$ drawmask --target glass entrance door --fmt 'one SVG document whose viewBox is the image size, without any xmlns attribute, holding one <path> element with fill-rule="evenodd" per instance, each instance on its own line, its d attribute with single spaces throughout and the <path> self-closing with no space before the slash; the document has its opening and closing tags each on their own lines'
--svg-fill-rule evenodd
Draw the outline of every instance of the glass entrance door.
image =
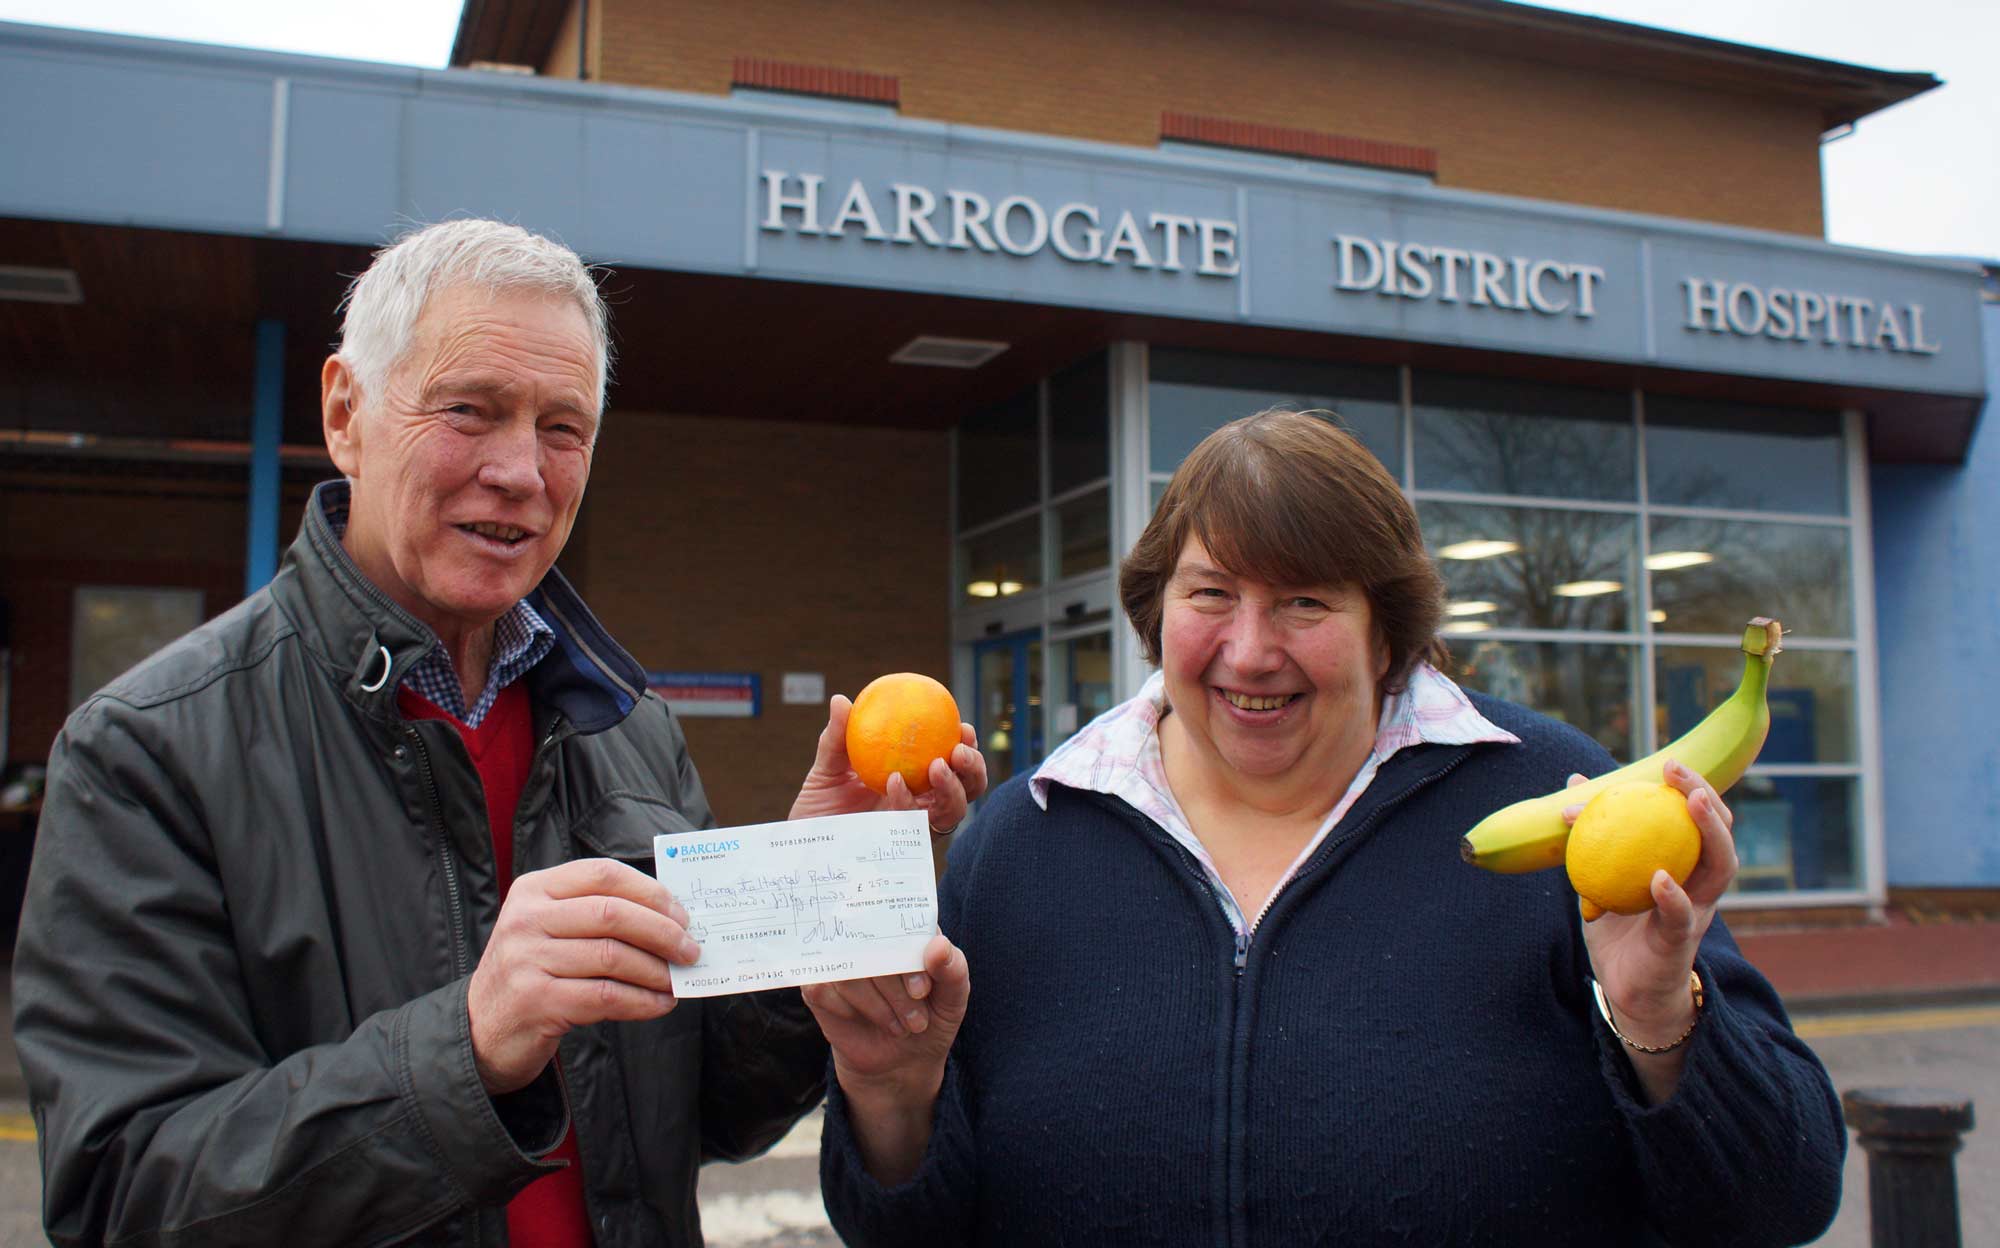
<svg viewBox="0 0 2000 1248">
<path fill-rule="evenodd" d="M 1027 770 L 1044 756 L 1043 719 L 1040 694 L 1043 678 L 1043 648 L 1038 630 L 980 641 L 974 645 L 976 700 L 971 717 L 987 764 L 990 786 L 995 787 L 1018 772 Z"/>
</svg>

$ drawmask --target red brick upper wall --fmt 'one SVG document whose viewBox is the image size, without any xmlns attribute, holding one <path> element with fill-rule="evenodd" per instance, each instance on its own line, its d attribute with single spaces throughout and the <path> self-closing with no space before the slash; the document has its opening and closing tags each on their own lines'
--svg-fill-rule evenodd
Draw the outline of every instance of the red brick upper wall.
<svg viewBox="0 0 2000 1248">
<path fill-rule="evenodd" d="M 1628 71 L 1532 59 L 1531 50 L 1492 51 L 1204 5 L 1184 7 L 1133 0 L 1077 4 L 1067 0 L 1018 0 L 1003 6 L 968 0 L 936 0 L 924 5 L 854 0 L 835 6 L 797 0 L 741 5 L 728 0 L 597 0 L 592 13 L 603 81 L 726 95 L 736 57 L 756 57 L 894 76 L 905 116 L 1154 148 L 1159 143 L 1162 113 L 1180 112 L 1437 150 L 1440 185 L 1820 236 L 1822 229 L 1818 109 L 1810 102 L 1647 78 Z"/>
</svg>

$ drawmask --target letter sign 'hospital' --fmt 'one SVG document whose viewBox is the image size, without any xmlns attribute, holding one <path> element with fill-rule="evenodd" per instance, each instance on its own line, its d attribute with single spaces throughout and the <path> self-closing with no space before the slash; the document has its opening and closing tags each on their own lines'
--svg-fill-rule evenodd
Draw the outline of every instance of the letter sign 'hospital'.
<svg viewBox="0 0 2000 1248">
<path fill-rule="evenodd" d="M 1866 297 L 1773 287 L 1767 290 L 1751 284 L 1689 277 L 1681 282 L 1686 298 L 1686 330 L 1804 342 L 1816 340 L 1822 344 L 1922 355 L 1936 355 L 1940 344 L 1926 339 L 1923 305 L 1879 303 Z"/>
<path fill-rule="evenodd" d="M 924 185 L 891 183 L 885 195 L 872 196 L 863 181 L 855 178 L 837 199 L 827 195 L 823 175 L 763 169 L 765 196 L 762 230 L 842 239 L 851 231 L 868 241 L 1030 257 L 1047 248 L 1068 262 L 1181 272 L 1191 267 L 1200 276 L 1232 278 L 1241 270 L 1235 221 L 1155 211 L 1141 218 L 1128 208 L 1114 217 L 1089 202 L 1065 202 L 1051 211 L 1030 195 L 1015 194 L 995 202 L 978 192 L 947 188 L 942 198 Z"/>
</svg>

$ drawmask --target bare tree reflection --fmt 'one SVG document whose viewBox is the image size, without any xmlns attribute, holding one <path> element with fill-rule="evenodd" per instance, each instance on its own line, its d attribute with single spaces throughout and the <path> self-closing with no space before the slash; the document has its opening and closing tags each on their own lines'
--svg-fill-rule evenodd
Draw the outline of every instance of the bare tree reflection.
<svg viewBox="0 0 2000 1248">
<path fill-rule="evenodd" d="M 1655 552 L 1692 552 L 1711 556 L 1706 563 L 1652 572 L 1652 605 L 1666 616 L 1659 626 L 1663 631 L 1734 634 L 1753 616 L 1764 615 L 1780 619 L 1791 631 L 1810 636 L 1845 637 L 1852 633 L 1848 535 L 1844 528 L 1720 519 L 1674 517 L 1654 519 L 1650 548 Z"/>
<path fill-rule="evenodd" d="M 1515 544 L 1517 550 L 1480 559 L 1441 558 L 1439 564 L 1453 600 L 1493 602 L 1496 610 L 1481 617 L 1500 627 L 1624 632 L 1630 630 L 1637 547 L 1636 517 L 1628 514 L 1428 502 L 1420 504 L 1420 517 L 1433 554 L 1465 541 L 1501 541 Z"/>
</svg>

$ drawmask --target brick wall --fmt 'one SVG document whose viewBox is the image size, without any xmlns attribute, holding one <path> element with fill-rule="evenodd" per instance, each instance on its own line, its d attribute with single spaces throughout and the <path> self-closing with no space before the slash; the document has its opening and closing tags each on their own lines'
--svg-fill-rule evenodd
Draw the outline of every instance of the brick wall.
<svg viewBox="0 0 2000 1248">
<path fill-rule="evenodd" d="M 727 94 L 734 57 L 751 56 L 892 75 L 899 79 L 904 116 L 1149 147 L 1157 145 L 1162 111 L 1177 111 L 1436 148 L 1442 185 L 1814 235 L 1823 233 L 1817 110 L 1806 104 L 1648 79 L 1622 70 L 1569 65 L 1230 9 L 1118 0 L 1079 5 L 1063 0 L 1023 0 L 1005 5 L 949 0 L 920 5 L 857 0 L 833 8 L 806 0 L 772 0 L 752 6 L 712 0 L 663 5 L 647 0 L 596 0 L 592 20 L 603 31 L 601 74 L 604 81 Z"/>
<path fill-rule="evenodd" d="M 765 705 L 759 719 L 694 718 L 683 724 L 718 818 L 726 825 L 782 819 L 810 763 L 825 706 L 781 706 L 780 685 L 784 671 L 823 672 L 828 692 L 852 695 L 877 674 L 906 669 L 949 678 L 949 563 L 947 443 L 944 434 L 614 411 L 603 428 L 579 528 L 562 563 L 611 632 L 649 669 L 759 672 Z"/>
<path fill-rule="evenodd" d="M 578 36 L 579 0 L 570 0 L 546 60 L 538 71 L 542 76 L 573 79 L 578 77 Z"/>
<path fill-rule="evenodd" d="M 580 522 L 561 564 L 614 635 L 649 669 L 759 671 L 764 685 L 764 714 L 751 720 L 690 719 L 685 727 L 718 817 L 732 823 L 782 819 L 812 758 L 825 707 L 782 706 L 779 691 L 784 671 L 823 672 L 828 692 L 853 693 L 887 670 L 918 670 L 949 680 L 949 562 L 947 441 L 943 434 L 772 421 L 685 417 L 618 411 L 606 421 Z M 13 762 L 42 761 L 69 710 L 71 611 L 76 586 L 89 584 L 198 588 L 211 618 L 241 600 L 246 506 L 241 492 L 174 498 L 0 487 L 0 595 L 11 603 L 14 647 L 10 756 Z M 295 535 L 301 507 L 294 496 L 281 515 L 283 542 Z"/>
<path fill-rule="evenodd" d="M 200 589 L 205 617 L 214 617 L 242 599 L 247 507 L 243 491 L 213 490 L 160 498 L 155 491 L 174 488 L 170 478 L 153 481 L 135 480 L 129 492 L 110 492 L 81 483 L 12 481 L 0 485 L 0 596 L 9 603 L 12 636 L 11 699 L 6 764 L 43 762 L 70 709 L 72 614 L 79 585 Z M 280 514 L 281 544 L 295 535 L 301 510 L 298 497 L 292 497 Z"/>
</svg>

